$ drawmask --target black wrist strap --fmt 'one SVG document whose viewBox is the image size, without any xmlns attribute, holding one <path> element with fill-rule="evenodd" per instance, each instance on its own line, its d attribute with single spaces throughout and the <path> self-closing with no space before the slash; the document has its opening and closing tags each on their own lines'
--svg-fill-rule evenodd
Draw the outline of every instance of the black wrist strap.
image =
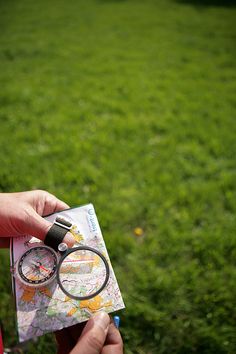
<svg viewBox="0 0 236 354">
<path fill-rule="evenodd" d="M 58 246 L 62 241 L 64 239 L 65 235 L 71 228 L 72 224 L 69 222 L 59 217 L 57 217 L 52 226 L 49 230 L 46 236 L 44 241 L 45 245 L 46 245 L 52 248 L 57 251 L 58 251 Z"/>
</svg>

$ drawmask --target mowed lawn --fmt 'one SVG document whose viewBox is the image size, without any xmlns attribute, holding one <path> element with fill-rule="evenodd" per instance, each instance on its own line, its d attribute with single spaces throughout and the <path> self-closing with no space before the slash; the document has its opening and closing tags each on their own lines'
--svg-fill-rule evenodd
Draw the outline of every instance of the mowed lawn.
<svg viewBox="0 0 236 354">
<path fill-rule="evenodd" d="M 190 353 L 236 353 L 236 236 L 236 131 L 235 127 L 236 55 L 236 9 L 234 1 L 161 0 L 125 1 L 94 0 L 78 1 L 37 1 L 0 1 L 0 190 L 5 193 L 39 188 L 48 190 L 72 206 L 92 202 L 95 206 L 114 269 L 127 307 L 121 314 L 121 330 L 127 354 Z M 9 269 L 9 250 L 1 250 L 0 255 L 0 316 L 5 332 L 5 346 L 13 346 L 17 341 Z M 25 353 L 40 353 L 51 354 L 56 352 L 53 336 L 49 334 L 30 344 Z M 143 235 L 139 237 L 134 234 L 135 227 L 142 227 Z"/>
</svg>

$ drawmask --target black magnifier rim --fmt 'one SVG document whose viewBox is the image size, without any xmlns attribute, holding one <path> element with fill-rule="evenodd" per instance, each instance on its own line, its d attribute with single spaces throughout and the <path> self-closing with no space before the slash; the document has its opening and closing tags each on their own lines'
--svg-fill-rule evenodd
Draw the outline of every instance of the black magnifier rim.
<svg viewBox="0 0 236 354">
<path fill-rule="evenodd" d="M 109 265 L 106 259 L 102 253 L 95 249 L 91 247 L 87 246 L 78 246 L 66 251 L 62 256 L 58 264 L 58 268 L 57 273 L 56 275 L 58 284 L 62 291 L 69 297 L 76 300 L 87 300 L 92 298 L 99 294 L 105 287 L 106 286 L 109 279 L 110 273 Z M 106 270 L 106 276 L 104 281 L 101 287 L 95 292 L 89 295 L 85 296 L 76 296 L 71 294 L 65 290 L 61 282 L 59 274 L 60 272 L 60 268 L 65 258 L 70 254 L 80 250 L 87 250 L 97 254 L 100 257 L 104 263 Z"/>
</svg>

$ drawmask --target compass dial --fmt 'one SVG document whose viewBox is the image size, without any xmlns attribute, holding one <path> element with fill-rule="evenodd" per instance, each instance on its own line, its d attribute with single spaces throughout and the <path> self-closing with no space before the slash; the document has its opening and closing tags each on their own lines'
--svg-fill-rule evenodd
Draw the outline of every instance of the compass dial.
<svg viewBox="0 0 236 354">
<path fill-rule="evenodd" d="M 17 269 L 18 276 L 23 283 L 29 286 L 35 287 L 44 286 L 51 282 L 55 278 L 58 260 L 57 255 L 52 249 L 46 246 L 37 246 L 30 249 L 24 253 L 21 257 L 18 262 Z"/>
</svg>

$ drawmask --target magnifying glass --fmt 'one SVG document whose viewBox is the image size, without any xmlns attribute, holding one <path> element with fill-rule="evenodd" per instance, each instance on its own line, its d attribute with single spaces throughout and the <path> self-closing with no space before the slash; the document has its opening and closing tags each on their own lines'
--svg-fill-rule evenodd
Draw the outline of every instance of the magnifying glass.
<svg viewBox="0 0 236 354">
<path fill-rule="evenodd" d="M 76 300 L 85 300 L 93 298 L 101 292 L 105 287 L 109 279 L 109 266 L 107 261 L 103 254 L 96 249 L 86 246 L 81 246 L 66 250 L 60 259 L 58 264 L 56 277 L 59 286 L 64 293 L 69 297 Z"/>
</svg>

